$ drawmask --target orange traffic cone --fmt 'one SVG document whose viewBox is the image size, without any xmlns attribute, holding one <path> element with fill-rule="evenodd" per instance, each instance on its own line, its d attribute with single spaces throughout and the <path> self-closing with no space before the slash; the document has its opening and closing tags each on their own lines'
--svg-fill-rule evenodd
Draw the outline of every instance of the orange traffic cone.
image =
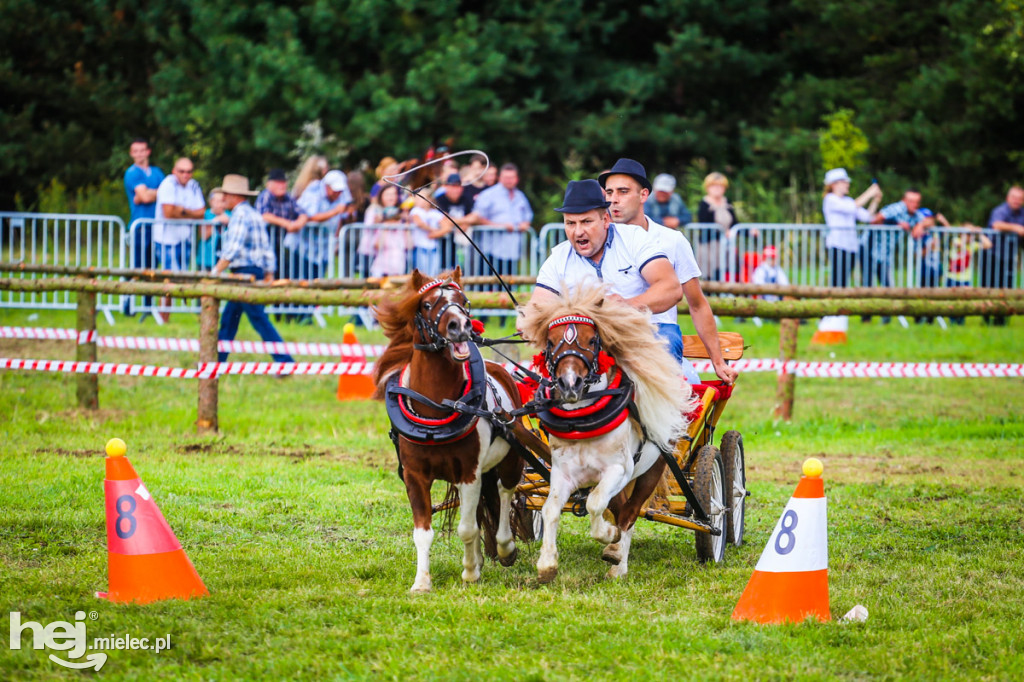
<svg viewBox="0 0 1024 682">
<path fill-rule="evenodd" d="M 829 607 L 827 549 L 826 503 L 821 475 L 823 468 L 819 460 L 811 458 L 804 462 L 802 477 L 793 496 L 786 506 L 732 615 L 732 620 L 751 620 L 761 623 L 801 622 L 809 615 L 823 622 L 831 620 Z"/>
<path fill-rule="evenodd" d="M 828 345 L 844 344 L 847 342 L 848 322 L 848 316 L 825 316 L 820 321 L 817 329 L 813 335 L 811 340 L 811 344 Z"/>
<path fill-rule="evenodd" d="M 362 352 L 355 334 L 355 325 L 348 322 L 343 329 L 343 343 L 354 348 L 350 354 L 342 353 L 341 362 L 348 362 L 363 365 L 355 373 L 339 375 L 337 394 L 337 400 L 358 400 L 371 398 L 375 390 L 375 386 L 372 379 L 372 369 L 368 369 L 368 364 L 365 356 Z"/>
<path fill-rule="evenodd" d="M 147 603 L 158 600 L 177 598 L 185 599 L 209 595 L 208 591 L 146 488 L 125 456 L 126 446 L 121 439 L 113 438 L 107 444 L 105 492 L 109 571 L 109 592 L 96 592 L 97 597 L 120 603 L 129 602 Z"/>
</svg>

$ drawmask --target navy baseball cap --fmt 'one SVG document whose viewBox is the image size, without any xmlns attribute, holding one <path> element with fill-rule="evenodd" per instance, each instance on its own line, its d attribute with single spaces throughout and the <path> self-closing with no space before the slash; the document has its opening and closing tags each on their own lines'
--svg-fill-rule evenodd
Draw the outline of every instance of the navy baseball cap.
<svg viewBox="0 0 1024 682">
<path fill-rule="evenodd" d="M 445 183 L 447 185 L 457 185 L 462 186 L 462 181 L 460 175 L 457 173 L 452 173 L 447 176 Z"/>
<path fill-rule="evenodd" d="M 268 181 L 286 181 L 286 175 L 284 171 L 279 168 L 271 169 L 268 175 Z"/>
</svg>

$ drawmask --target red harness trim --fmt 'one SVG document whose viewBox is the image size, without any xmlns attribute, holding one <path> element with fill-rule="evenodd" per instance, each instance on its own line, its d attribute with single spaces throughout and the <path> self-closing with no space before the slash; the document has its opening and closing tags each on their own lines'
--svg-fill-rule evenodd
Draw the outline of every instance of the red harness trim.
<svg viewBox="0 0 1024 682">
<path fill-rule="evenodd" d="M 568 432 L 560 432 L 547 428 L 548 433 L 557 437 L 569 440 L 580 440 L 594 438 L 605 434 L 613 430 L 622 424 L 628 417 L 628 409 L 624 409 L 613 421 L 603 427 L 587 432 L 574 431 Z"/>
<path fill-rule="evenodd" d="M 607 434 L 622 424 L 629 417 L 629 408 L 626 407 L 606 425 L 589 431 L 580 431 L 576 430 L 564 432 L 555 430 L 545 426 L 548 433 L 560 438 L 570 440 L 578 440 L 589 439 Z M 606 408 L 614 396 L 604 396 L 590 406 L 576 410 L 565 410 L 555 407 L 550 408 L 550 412 L 559 418 L 571 418 L 575 416 L 587 416 Z M 620 386 L 623 373 L 619 368 L 608 385 L 608 389 L 614 389 Z"/>
<path fill-rule="evenodd" d="M 459 416 L 458 412 L 453 410 L 452 414 L 447 417 L 439 419 L 423 417 L 417 415 L 408 408 L 404 396 L 398 396 L 398 404 L 403 414 L 411 421 L 426 426 L 439 426 L 447 424 L 455 420 Z M 472 376 L 465 368 L 466 380 L 466 387 L 462 395 L 464 396 L 469 393 L 472 388 Z M 466 436 L 473 429 L 471 429 L 464 434 L 451 440 L 443 442 L 452 442 Z M 400 378 L 399 385 L 406 389 Z M 402 371 L 404 376 L 405 368 Z"/>
</svg>

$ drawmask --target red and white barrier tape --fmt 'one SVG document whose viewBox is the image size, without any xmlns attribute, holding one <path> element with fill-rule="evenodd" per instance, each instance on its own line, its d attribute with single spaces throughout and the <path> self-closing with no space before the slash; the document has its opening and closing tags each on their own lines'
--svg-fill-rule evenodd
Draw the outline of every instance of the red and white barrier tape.
<svg viewBox="0 0 1024 682">
<path fill-rule="evenodd" d="M 99 374 L 131 376 L 177 378 L 190 379 L 199 378 L 199 371 L 195 369 L 187 369 L 117 363 L 83 362 L 47 360 L 28 360 L 22 359 L 0 358 L 0 369 L 45 371 L 52 372 Z"/>
<path fill-rule="evenodd" d="M 183 339 L 156 337 L 97 336 L 95 331 L 78 333 L 75 329 L 12 327 L 0 327 L 0 338 L 59 340 L 77 340 L 79 344 L 94 342 L 100 347 L 135 350 L 154 350 L 199 352 L 199 341 L 195 339 Z M 263 354 L 288 354 L 304 356 L 352 357 L 380 356 L 385 347 L 381 345 L 289 342 L 218 341 L 218 350 L 224 352 Z"/>
<path fill-rule="evenodd" d="M 117 363 L 85 362 L 0 358 L 0 369 L 176 378 L 208 378 L 226 375 L 342 375 L 371 374 L 375 365 L 371 362 L 299 363 L 267 363 L 245 362 L 201 363 L 197 369 L 186 369 Z M 992 363 L 940 363 L 814 362 L 768 360 L 739 360 L 732 364 L 741 372 L 776 371 L 783 370 L 798 377 L 822 378 L 1024 378 L 1024 364 Z M 698 372 L 711 373 L 713 369 L 709 361 L 697 361 L 693 365 Z M 513 367 L 505 365 L 511 371 Z"/>
<path fill-rule="evenodd" d="M 816 362 L 794 361 L 784 362 L 777 359 L 737 360 L 730 365 L 740 372 L 783 371 L 798 377 L 819 378 L 963 378 L 982 377 L 1001 378 L 1024 377 L 1024 364 L 994 363 L 902 363 L 880 362 Z M 709 360 L 692 361 L 696 371 L 703 373 L 713 373 L 713 366 Z"/>
</svg>

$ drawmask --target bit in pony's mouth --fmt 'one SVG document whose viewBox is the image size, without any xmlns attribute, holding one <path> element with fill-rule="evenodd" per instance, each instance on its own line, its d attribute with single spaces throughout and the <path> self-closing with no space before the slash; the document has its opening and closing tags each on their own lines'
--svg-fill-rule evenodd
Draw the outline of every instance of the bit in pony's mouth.
<svg viewBox="0 0 1024 682">
<path fill-rule="evenodd" d="M 452 358 L 457 362 L 463 362 L 469 359 L 470 355 L 470 347 L 469 342 L 465 341 L 460 342 L 450 342 L 451 354 Z"/>
</svg>

